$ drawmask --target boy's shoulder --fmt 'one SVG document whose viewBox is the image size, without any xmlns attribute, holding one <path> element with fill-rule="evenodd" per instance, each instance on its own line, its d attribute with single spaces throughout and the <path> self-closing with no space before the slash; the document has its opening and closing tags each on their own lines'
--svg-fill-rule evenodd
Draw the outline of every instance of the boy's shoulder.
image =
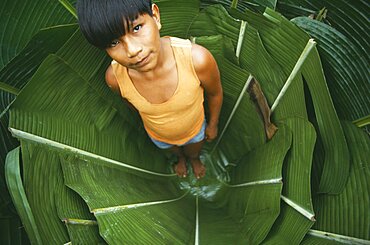
<svg viewBox="0 0 370 245">
<path fill-rule="evenodd" d="M 112 64 L 107 68 L 105 75 L 105 80 L 108 86 L 115 92 L 119 93 L 120 91 L 119 87 L 118 82 L 114 74 Z M 114 63 L 113 61 L 112 63 Z"/>
<path fill-rule="evenodd" d="M 192 44 L 190 40 L 188 39 L 184 39 L 176 37 L 169 37 L 171 45 L 171 46 L 178 47 L 192 47 Z"/>
<path fill-rule="evenodd" d="M 196 70 L 200 70 L 207 69 L 210 63 L 213 63 L 214 59 L 212 55 L 209 50 L 202 46 L 194 43 L 192 45 L 191 53 L 192 51 L 192 56 L 193 64 Z"/>
<path fill-rule="evenodd" d="M 192 42 L 188 39 L 184 39 L 176 37 L 169 37 L 171 45 L 171 46 L 176 47 L 186 47 L 191 48 L 192 57 L 194 65 L 198 67 L 199 66 L 201 67 L 208 64 L 209 61 L 213 59 L 212 55 L 207 49 L 202 46 Z"/>
</svg>

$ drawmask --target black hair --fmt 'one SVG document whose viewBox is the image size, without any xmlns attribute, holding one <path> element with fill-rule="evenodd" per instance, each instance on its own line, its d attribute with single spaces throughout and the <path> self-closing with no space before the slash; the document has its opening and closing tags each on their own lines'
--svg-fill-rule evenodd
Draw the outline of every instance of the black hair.
<svg viewBox="0 0 370 245">
<path fill-rule="evenodd" d="M 77 0 L 77 6 L 78 21 L 81 30 L 88 42 L 97 47 L 103 49 L 107 48 L 113 40 L 118 38 L 124 35 L 130 26 L 130 23 L 134 21 L 139 15 L 146 14 L 152 15 L 152 0 Z"/>
</svg>

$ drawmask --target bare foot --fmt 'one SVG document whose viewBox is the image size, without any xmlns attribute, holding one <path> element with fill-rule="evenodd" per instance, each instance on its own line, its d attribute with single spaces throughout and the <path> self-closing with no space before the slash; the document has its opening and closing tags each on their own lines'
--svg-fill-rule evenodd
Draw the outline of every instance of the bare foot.
<svg viewBox="0 0 370 245">
<path fill-rule="evenodd" d="M 266 133 L 268 140 L 270 140 L 276 132 L 279 129 L 272 123 L 270 123 L 266 128 Z"/>
<path fill-rule="evenodd" d="M 185 178 L 187 176 L 186 159 L 184 158 L 179 158 L 178 164 L 174 165 L 174 169 L 176 173 L 179 177 Z"/>
<path fill-rule="evenodd" d="M 194 174 L 197 179 L 199 179 L 205 176 L 206 170 L 205 166 L 203 164 L 198 157 L 194 159 L 190 159 L 190 160 Z"/>
</svg>

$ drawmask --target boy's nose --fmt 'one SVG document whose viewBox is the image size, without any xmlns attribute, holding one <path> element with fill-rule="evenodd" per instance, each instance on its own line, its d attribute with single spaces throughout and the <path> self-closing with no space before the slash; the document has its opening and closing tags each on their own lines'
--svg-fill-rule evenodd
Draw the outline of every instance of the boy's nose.
<svg viewBox="0 0 370 245">
<path fill-rule="evenodd" d="M 137 42 L 134 41 L 136 40 L 129 40 L 131 41 L 126 41 L 127 52 L 127 56 L 130 58 L 137 56 L 142 50 L 142 46 Z"/>
</svg>

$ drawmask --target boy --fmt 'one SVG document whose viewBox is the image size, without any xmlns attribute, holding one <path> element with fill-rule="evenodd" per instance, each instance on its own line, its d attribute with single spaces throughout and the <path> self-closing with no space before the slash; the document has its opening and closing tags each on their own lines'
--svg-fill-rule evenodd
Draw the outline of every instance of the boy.
<svg viewBox="0 0 370 245">
<path fill-rule="evenodd" d="M 179 177 L 187 177 L 186 158 L 190 161 L 195 177 L 200 178 L 204 176 L 206 170 L 199 157 L 204 140 L 211 141 L 216 138 L 218 131 L 218 123 L 223 97 L 218 67 L 213 57 L 208 50 L 187 40 L 171 37 L 160 37 L 159 30 L 161 29 L 159 7 L 148 0 L 78 0 L 77 7 L 80 27 L 87 40 L 93 45 L 106 50 L 107 53 L 113 60 L 106 72 L 106 82 L 111 89 L 119 94 L 137 109 L 142 119 L 148 135 L 155 145 L 162 149 L 169 149 L 177 155 L 178 161 L 174 168 Z M 203 102 L 203 91 L 205 91 L 209 107 L 209 117 L 206 124 L 204 113 Z"/>
</svg>

